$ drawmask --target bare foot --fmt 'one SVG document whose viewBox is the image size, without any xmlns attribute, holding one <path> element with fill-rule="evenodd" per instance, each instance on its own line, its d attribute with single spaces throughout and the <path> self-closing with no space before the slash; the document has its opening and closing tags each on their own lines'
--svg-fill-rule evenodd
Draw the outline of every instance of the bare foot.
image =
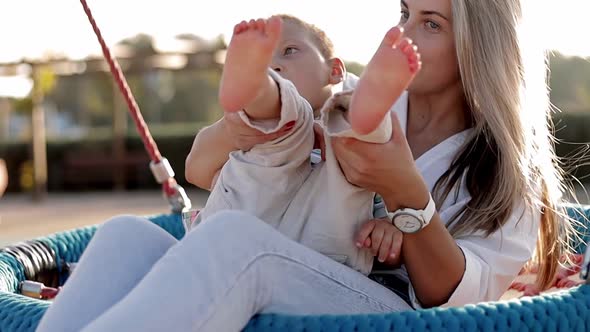
<svg viewBox="0 0 590 332">
<path fill-rule="evenodd" d="M 224 110 L 230 112 L 236 112 L 245 108 L 256 98 L 263 84 L 268 80 L 267 73 L 274 49 L 279 39 L 282 25 L 280 17 L 272 17 L 268 20 L 260 19 L 241 22 L 234 27 L 233 35 L 228 48 L 220 85 L 219 96 L 220 103 Z"/>
<path fill-rule="evenodd" d="M 403 31 L 398 27 L 394 27 L 387 32 L 381 44 L 363 72 L 361 77 L 352 97 L 350 108 L 350 120 L 352 129 L 359 134 L 365 135 L 375 130 L 394 103 L 408 86 L 421 67 L 420 57 L 415 46 L 408 38 L 402 38 Z"/>
</svg>

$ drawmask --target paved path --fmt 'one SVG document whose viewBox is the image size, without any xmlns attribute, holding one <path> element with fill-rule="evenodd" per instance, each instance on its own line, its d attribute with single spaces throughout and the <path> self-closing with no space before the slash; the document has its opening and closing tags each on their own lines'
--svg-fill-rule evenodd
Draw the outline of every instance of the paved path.
<svg viewBox="0 0 590 332">
<path fill-rule="evenodd" d="M 121 214 L 146 215 L 169 212 L 167 203 L 159 191 L 129 191 L 127 192 L 107 192 L 65 193 L 49 194 L 47 199 L 40 203 L 33 202 L 30 195 L 20 194 L 7 194 L 0 199 L 0 247 L 19 241 L 49 234 L 78 227 L 100 223 L 114 216 Z M 207 193 L 199 190 L 189 190 L 188 194 L 194 207 L 202 207 L 206 201 Z"/>
<path fill-rule="evenodd" d="M 159 191 L 130 191 L 128 192 L 102 192 L 49 194 L 46 200 L 40 203 L 34 203 L 29 194 L 7 194 L 0 199 L 0 247 L 19 241 L 49 234 L 78 227 L 100 223 L 114 216 L 121 214 L 146 215 L 169 212 L 167 203 Z M 207 192 L 195 189 L 191 189 L 188 193 L 194 207 L 202 207 L 205 203 L 207 196 Z M 589 204 L 588 195 L 578 188 L 578 198 L 581 203 Z"/>
</svg>

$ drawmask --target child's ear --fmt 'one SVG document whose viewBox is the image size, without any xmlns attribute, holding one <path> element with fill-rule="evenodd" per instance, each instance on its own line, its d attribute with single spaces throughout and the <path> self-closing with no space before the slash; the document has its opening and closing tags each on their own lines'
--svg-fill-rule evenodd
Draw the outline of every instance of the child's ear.
<svg viewBox="0 0 590 332">
<path fill-rule="evenodd" d="M 340 58 L 334 58 L 330 59 L 330 67 L 331 65 L 330 74 L 330 78 L 329 83 L 332 84 L 337 84 L 343 82 L 346 71 L 344 63 Z"/>
</svg>

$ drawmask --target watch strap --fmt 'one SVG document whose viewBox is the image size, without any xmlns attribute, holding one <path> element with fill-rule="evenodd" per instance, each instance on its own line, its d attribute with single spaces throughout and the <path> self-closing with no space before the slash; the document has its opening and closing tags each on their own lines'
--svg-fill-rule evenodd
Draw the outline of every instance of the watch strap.
<svg viewBox="0 0 590 332">
<path fill-rule="evenodd" d="M 431 194 L 429 192 L 429 200 L 425 208 L 421 210 L 418 210 L 410 208 L 406 208 L 400 209 L 394 212 L 389 211 L 389 209 L 387 213 L 389 218 L 393 223 L 393 218 L 397 212 L 411 211 L 417 214 L 422 214 L 424 224 L 423 224 L 422 228 L 426 227 L 431 221 L 436 211 L 436 205 L 433 199 Z"/>
<path fill-rule="evenodd" d="M 433 199 L 431 194 L 429 192 L 429 200 L 426 207 L 421 211 L 423 211 L 424 223 L 424 227 L 425 227 L 429 224 L 433 217 L 436 211 L 436 205 Z"/>
</svg>

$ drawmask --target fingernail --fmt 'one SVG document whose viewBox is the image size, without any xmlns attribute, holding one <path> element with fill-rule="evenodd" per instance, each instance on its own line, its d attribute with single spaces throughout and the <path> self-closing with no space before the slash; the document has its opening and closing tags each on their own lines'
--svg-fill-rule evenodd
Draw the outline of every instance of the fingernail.
<svg viewBox="0 0 590 332">
<path fill-rule="evenodd" d="M 391 255 L 390 253 L 390 258 L 395 258 L 396 255 L 393 253 Z"/>
<path fill-rule="evenodd" d="M 362 244 L 359 242 L 357 242 L 356 245 L 358 248 L 362 248 Z"/>
<path fill-rule="evenodd" d="M 379 262 L 383 263 L 385 260 L 380 257 L 378 258 Z"/>
</svg>

